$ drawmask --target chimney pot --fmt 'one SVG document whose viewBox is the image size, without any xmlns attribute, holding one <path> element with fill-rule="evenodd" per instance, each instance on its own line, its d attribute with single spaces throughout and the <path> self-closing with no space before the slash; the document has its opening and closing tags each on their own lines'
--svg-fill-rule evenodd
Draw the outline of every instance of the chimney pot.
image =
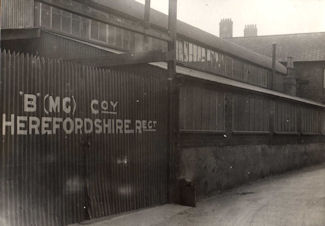
<svg viewBox="0 0 325 226">
<path fill-rule="evenodd" d="M 247 24 L 249 25 L 245 25 L 244 32 L 244 37 L 256 37 L 257 35 L 257 25 L 255 24 Z"/>
<path fill-rule="evenodd" d="M 224 38 L 232 38 L 233 36 L 233 23 L 231 19 L 229 18 L 224 18 L 223 20 L 222 18 L 219 24 L 219 37 Z"/>
</svg>

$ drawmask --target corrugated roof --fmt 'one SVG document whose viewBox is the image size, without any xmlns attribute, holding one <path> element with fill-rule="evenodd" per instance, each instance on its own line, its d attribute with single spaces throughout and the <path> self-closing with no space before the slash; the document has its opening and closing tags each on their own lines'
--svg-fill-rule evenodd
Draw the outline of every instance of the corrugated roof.
<svg viewBox="0 0 325 226">
<path fill-rule="evenodd" d="M 252 37 L 240 37 L 228 38 L 227 40 L 267 56 L 272 56 L 272 44 L 275 43 L 277 44 L 277 60 L 282 62 L 286 62 L 288 57 L 293 57 L 293 61 L 325 61 L 325 32 L 319 32 L 315 33 L 303 33 L 297 34 L 275 35 L 262 36 Z"/>
<path fill-rule="evenodd" d="M 271 58 L 230 42 L 222 39 L 216 36 L 197 28 L 185 23 L 181 21 L 178 21 L 178 34 L 182 35 L 189 38 L 200 42 L 203 44 L 213 47 L 218 50 L 251 62 L 266 68 L 272 69 L 272 60 Z M 122 13 L 140 20 L 143 20 L 144 10 L 144 5 L 140 3 L 136 2 L 132 0 L 90 0 L 91 2 L 106 6 L 112 9 Z M 151 24 L 155 25 L 161 28 L 168 29 L 168 16 L 153 9 L 151 11 L 151 16 L 150 20 Z M 276 70 L 281 73 L 286 74 L 288 70 L 280 63 L 276 63 Z"/>
</svg>

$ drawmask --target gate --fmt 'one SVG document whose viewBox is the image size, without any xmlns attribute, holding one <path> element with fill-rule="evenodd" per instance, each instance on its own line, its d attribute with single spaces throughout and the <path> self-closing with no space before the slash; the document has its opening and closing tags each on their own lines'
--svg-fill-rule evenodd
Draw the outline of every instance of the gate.
<svg viewBox="0 0 325 226">
<path fill-rule="evenodd" d="M 1 135 L 0 210 L 0 225 L 20 226 L 25 225 L 63 225 L 122 212 L 138 208 L 161 204 L 167 202 L 167 97 L 166 78 L 162 71 L 140 72 L 100 69 L 78 65 L 58 60 L 42 58 L 3 51 L 1 55 L 0 96 L 1 125 L 2 131 Z"/>
</svg>

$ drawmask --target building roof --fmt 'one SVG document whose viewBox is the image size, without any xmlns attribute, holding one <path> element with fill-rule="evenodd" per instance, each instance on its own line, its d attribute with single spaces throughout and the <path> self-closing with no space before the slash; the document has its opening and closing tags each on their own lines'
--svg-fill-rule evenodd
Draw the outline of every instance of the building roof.
<svg viewBox="0 0 325 226">
<path fill-rule="evenodd" d="M 178 20 L 177 26 L 178 34 L 186 37 L 201 43 L 212 47 L 220 51 L 228 54 L 248 61 L 266 68 L 272 69 L 272 60 L 271 58 L 235 44 L 217 37 L 217 36 L 211 34 L 188 24 Z M 139 20 L 143 20 L 144 12 L 144 5 L 133 0 L 89 0 L 89 2 L 98 4 L 114 10 L 127 16 L 135 18 Z M 168 29 L 168 19 L 167 15 L 153 9 L 151 9 L 150 23 L 156 26 L 164 29 Z M 286 74 L 288 70 L 281 63 L 277 62 L 276 65 L 276 70 L 281 73 Z M 101 9 L 105 9 L 102 6 Z"/>
<path fill-rule="evenodd" d="M 315 33 L 304 33 L 296 34 L 274 35 L 263 36 L 249 37 L 236 37 L 227 39 L 227 40 L 267 56 L 272 56 L 272 44 L 275 43 L 277 44 L 277 49 L 276 53 L 278 61 L 282 62 L 286 62 L 288 57 L 293 57 L 293 61 L 325 61 L 325 32 L 319 32 Z"/>
</svg>

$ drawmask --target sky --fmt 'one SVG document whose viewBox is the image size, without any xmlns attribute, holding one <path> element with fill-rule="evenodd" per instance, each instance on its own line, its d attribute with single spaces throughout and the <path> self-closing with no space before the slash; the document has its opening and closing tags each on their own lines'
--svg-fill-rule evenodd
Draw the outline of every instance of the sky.
<svg viewBox="0 0 325 226">
<path fill-rule="evenodd" d="M 258 29 L 258 35 L 289 34 L 294 33 L 317 32 L 325 32 L 325 0 L 178 0 L 178 19 L 211 33 L 219 36 L 219 23 L 222 18 L 232 18 L 234 25 L 234 36 L 243 36 L 243 31 L 245 24 L 256 24 Z M 167 14 L 168 10 L 168 0 L 151 0 L 151 7 Z M 144 4 L 145 0 L 135 0 Z"/>
</svg>

